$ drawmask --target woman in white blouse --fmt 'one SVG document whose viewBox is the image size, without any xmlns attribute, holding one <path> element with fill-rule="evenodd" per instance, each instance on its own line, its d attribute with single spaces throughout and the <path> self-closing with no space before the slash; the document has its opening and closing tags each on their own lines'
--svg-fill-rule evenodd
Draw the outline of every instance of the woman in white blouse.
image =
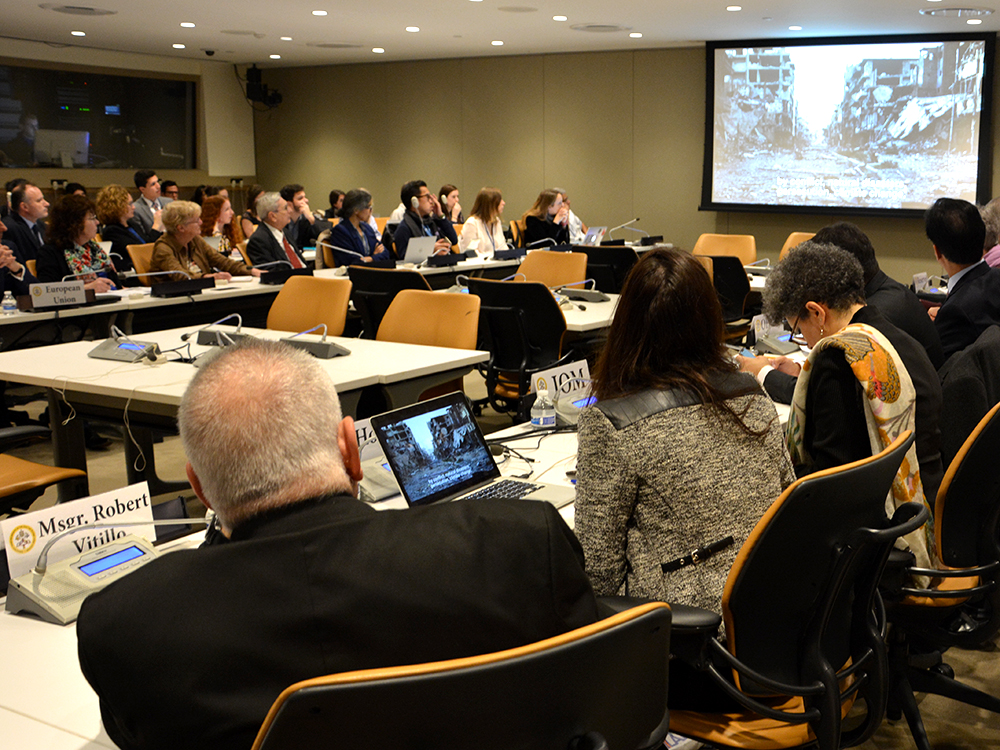
<svg viewBox="0 0 1000 750">
<path fill-rule="evenodd" d="M 463 252 L 473 248 L 480 257 L 491 257 L 497 249 L 503 249 L 507 247 L 502 228 L 501 216 L 505 205 L 501 192 L 496 188 L 484 187 L 478 193 L 470 215 L 464 224 L 459 241 L 459 249 Z"/>
</svg>

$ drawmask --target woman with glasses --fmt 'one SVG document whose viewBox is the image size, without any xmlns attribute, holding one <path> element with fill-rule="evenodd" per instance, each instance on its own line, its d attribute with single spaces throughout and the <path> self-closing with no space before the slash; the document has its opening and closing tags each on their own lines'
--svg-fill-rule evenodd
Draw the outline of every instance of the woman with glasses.
<svg viewBox="0 0 1000 750">
<path fill-rule="evenodd" d="M 225 257 L 206 242 L 201 236 L 201 207 L 191 201 L 172 201 L 162 210 L 161 217 L 166 230 L 154 246 L 150 272 L 174 272 L 173 274 L 156 277 L 158 281 L 181 281 L 191 278 L 201 278 L 228 279 L 232 276 L 259 276 L 261 271 L 255 268 L 249 268 L 242 262 Z"/>
<path fill-rule="evenodd" d="M 369 223 L 372 212 L 372 195 L 364 189 L 350 190 L 344 197 L 342 206 L 338 213 L 341 220 L 331 231 L 327 243 L 333 246 L 333 254 L 336 266 L 358 265 L 390 260 L 390 254 L 378 240 L 375 231 Z"/>
<path fill-rule="evenodd" d="M 596 401 L 579 415 L 575 530 L 584 550 L 587 570 L 596 594 L 634 596 L 682 603 L 721 612 L 722 590 L 735 556 L 761 516 L 794 477 L 775 407 L 752 376 L 738 372 L 723 343 L 724 326 L 720 304 L 707 272 L 693 256 L 682 251 L 662 249 L 646 253 L 627 276 L 607 339 L 593 372 Z M 701 550 L 699 564 L 690 565 L 693 550 Z"/>
<path fill-rule="evenodd" d="M 107 292 L 119 286 L 119 280 L 111 259 L 95 240 L 99 225 L 95 204 L 87 198 L 79 195 L 67 195 L 58 200 L 50 211 L 47 232 L 47 243 L 38 250 L 36 274 L 40 282 L 54 282 L 64 280 L 82 280 L 86 289 L 92 289 L 97 293 Z"/>
<path fill-rule="evenodd" d="M 483 187 L 477 195 L 470 216 L 464 223 L 459 241 L 459 250 L 464 253 L 475 243 L 475 251 L 482 257 L 491 257 L 499 249 L 505 249 L 507 245 L 504 237 L 501 218 L 505 205 L 501 192 L 497 188 Z"/>
<path fill-rule="evenodd" d="M 906 430 L 913 430 L 921 441 L 917 415 L 917 393 L 912 379 L 891 338 L 901 347 L 915 341 L 882 320 L 878 312 L 866 305 L 863 270 L 858 259 L 838 246 L 808 241 L 793 249 L 769 275 L 763 295 L 763 313 L 772 324 L 784 320 L 811 350 L 796 381 L 787 427 L 787 444 L 799 476 L 864 459 L 881 451 Z M 886 504 L 889 516 L 904 501 L 926 502 L 916 445 L 910 446 Z M 920 567 L 929 567 L 933 522 L 930 518 L 924 528 L 905 537 Z"/>
</svg>

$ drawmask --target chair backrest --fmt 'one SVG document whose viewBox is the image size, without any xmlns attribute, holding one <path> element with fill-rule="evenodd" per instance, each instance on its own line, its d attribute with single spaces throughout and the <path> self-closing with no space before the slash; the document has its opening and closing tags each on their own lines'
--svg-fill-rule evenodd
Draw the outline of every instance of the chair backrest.
<svg viewBox="0 0 1000 750">
<path fill-rule="evenodd" d="M 389 217 L 376 217 L 376 223 L 377 229 L 380 234 L 384 232 L 386 225 L 389 220 Z"/>
<path fill-rule="evenodd" d="M 145 243 L 147 244 L 127 245 L 126 247 L 135 270 L 138 275 L 139 281 L 143 286 L 150 286 L 152 279 L 157 277 L 149 277 L 144 275 L 150 272 L 154 247 L 155 243 Z"/>
<path fill-rule="evenodd" d="M 329 268 L 335 267 L 335 264 L 332 253 L 332 249 L 326 246 L 329 244 L 329 237 L 331 233 L 332 229 L 324 229 L 316 239 L 316 252 L 314 261 L 316 269 Z"/>
<path fill-rule="evenodd" d="M 873 550 L 859 542 L 859 529 L 886 530 L 885 500 L 905 454 L 913 439 L 912 432 L 906 431 L 878 455 L 803 477 L 788 487 L 762 517 L 736 557 L 723 592 L 723 610 L 729 650 L 746 665 L 768 678 L 796 686 L 820 679 L 825 669 L 837 670 L 858 656 L 859 640 L 872 649 L 880 639 L 870 615 L 878 581 L 892 542 L 892 537 Z M 760 694 L 771 693 L 743 680 L 740 685 L 745 692 Z"/>
<path fill-rule="evenodd" d="M 356 309 L 362 320 L 364 338 L 374 339 L 385 314 L 397 294 L 401 291 L 407 289 L 430 291 L 430 287 L 424 277 L 416 271 L 404 269 L 386 269 L 368 268 L 358 265 L 348 267 L 348 275 L 353 285 L 352 298 Z"/>
<path fill-rule="evenodd" d="M 743 317 L 745 303 L 750 291 L 750 283 L 742 263 L 737 258 L 729 256 L 695 256 L 706 266 L 720 302 L 724 320 L 728 322 Z M 711 263 L 707 263 L 703 258 L 707 258 Z"/>
<path fill-rule="evenodd" d="M 517 372 L 522 368 L 535 369 L 555 362 L 559 359 L 566 326 L 565 318 L 552 294 L 545 285 L 537 282 L 518 283 L 469 278 L 469 290 L 482 300 L 480 330 L 488 338 L 491 355 L 490 366 L 500 371 Z"/>
<path fill-rule="evenodd" d="M 334 747 L 386 750 L 423 747 L 454 748 L 475 746 L 481 750 L 524 748 L 569 749 L 587 733 L 596 733 L 608 743 L 602 747 L 629 750 L 662 744 L 668 728 L 666 698 L 670 621 L 670 609 L 661 602 L 634 608 L 585 627 L 528 646 L 480 656 L 426 664 L 359 671 L 317 678 L 293 685 L 279 696 L 260 729 L 252 750 L 305 750 Z"/>
<path fill-rule="evenodd" d="M 788 236 L 779 253 L 779 262 L 786 256 L 791 249 L 806 241 L 811 240 L 815 235 L 815 233 L 809 232 L 792 232 Z"/>
<path fill-rule="evenodd" d="M 464 222 L 462 223 L 453 223 L 453 227 L 456 234 L 456 237 L 460 237 L 464 226 Z"/>
<path fill-rule="evenodd" d="M 378 327 L 377 340 L 474 350 L 477 342 L 480 307 L 480 298 L 472 294 L 436 292 L 409 289 L 398 292 Z"/>
<path fill-rule="evenodd" d="M 581 282 L 585 280 L 587 267 L 587 257 L 585 253 L 538 250 L 528 253 L 519 266 L 517 273 L 523 275 L 525 281 L 534 282 L 539 282 L 550 288 L 563 285 Z"/>
<path fill-rule="evenodd" d="M 598 247 L 581 247 L 577 249 L 587 255 L 586 278 L 594 279 L 596 288 L 605 293 L 619 293 L 628 273 L 638 260 L 636 252 L 631 247 L 605 246 Z"/>
<path fill-rule="evenodd" d="M 701 234 L 697 240 L 692 253 L 696 255 L 715 256 L 731 256 L 739 258 L 742 265 L 746 265 L 755 262 L 757 258 L 756 243 L 754 235 L 708 234 Z"/>
<path fill-rule="evenodd" d="M 29 271 L 33 276 L 37 276 L 36 269 L 37 262 L 36 259 L 29 259 L 24 262 Z"/>
<path fill-rule="evenodd" d="M 935 536 L 939 558 L 949 567 L 964 568 L 990 564 L 1000 560 L 1000 415 L 1000 404 L 996 404 L 983 418 L 967 439 L 947 470 L 938 492 L 935 508 Z"/>
<path fill-rule="evenodd" d="M 245 265 L 252 268 L 253 264 L 247 252 L 248 239 L 245 239 L 236 245 L 236 249 L 239 253 Z"/>
<path fill-rule="evenodd" d="M 326 324 L 328 335 L 338 336 L 343 333 L 352 286 L 350 280 L 342 278 L 323 278 L 311 276 L 293 276 L 286 281 L 272 304 L 267 317 L 267 329 L 300 332 L 321 324 Z"/>
<path fill-rule="evenodd" d="M 523 248 L 525 244 L 525 233 L 526 229 L 524 220 L 517 219 L 510 222 L 510 228 L 512 239 L 512 243 L 515 248 Z"/>
</svg>

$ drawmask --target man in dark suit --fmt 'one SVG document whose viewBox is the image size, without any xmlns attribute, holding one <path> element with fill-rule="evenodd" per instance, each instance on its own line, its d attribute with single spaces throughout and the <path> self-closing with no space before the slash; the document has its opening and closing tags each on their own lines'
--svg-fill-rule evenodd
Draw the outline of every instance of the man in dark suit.
<svg viewBox="0 0 1000 750">
<path fill-rule="evenodd" d="M 306 264 L 297 246 L 289 240 L 283 231 L 290 221 L 291 216 L 289 204 L 276 192 L 261 193 L 256 202 L 256 210 L 261 222 L 248 240 L 247 253 L 250 262 L 255 266 L 268 265 L 276 270 L 287 268 L 286 263 L 292 268 L 304 268 Z"/>
<path fill-rule="evenodd" d="M 179 424 L 193 490 L 221 521 L 221 543 L 164 555 L 85 600 L 77 622 L 81 670 L 100 697 L 105 728 L 120 748 L 209 748 L 223 750 L 249 747 L 272 701 L 291 683 L 324 674 L 469 656 L 534 642 L 597 620 L 597 605 L 584 570 L 581 546 L 550 504 L 525 501 L 459 502 L 402 511 L 379 512 L 355 499 L 361 468 L 353 422 L 342 418 L 334 385 L 316 360 L 279 342 L 249 341 L 227 350 L 196 373 L 179 408 Z"/>
<path fill-rule="evenodd" d="M 409 241 L 413 237 L 434 236 L 438 238 L 434 246 L 434 254 L 448 254 L 452 246 L 458 243 L 456 232 L 450 220 L 443 215 L 437 199 L 422 180 L 414 180 L 404 184 L 401 189 L 401 200 L 406 209 L 402 220 L 396 228 L 393 239 L 397 259 L 404 259 Z"/>
<path fill-rule="evenodd" d="M 7 230 L 6 224 L 0 220 L 0 297 L 5 291 L 10 291 L 16 296 L 21 296 L 29 294 L 29 284 L 37 283 L 37 279 L 33 276 L 24 263 L 19 248 L 11 241 L 3 241 L 4 234 Z"/>
<path fill-rule="evenodd" d="M 45 231 L 44 220 L 48 215 L 49 205 L 40 189 L 32 183 L 26 183 L 11 193 L 11 211 L 5 222 L 10 233 L 10 239 L 17 247 L 21 255 L 21 260 L 34 260 L 37 256 L 37 252 L 45 242 Z"/>
<path fill-rule="evenodd" d="M 972 344 L 987 327 L 1000 323 L 1000 269 L 990 268 L 983 259 L 983 247 L 986 230 L 978 209 L 968 201 L 945 198 L 940 198 L 925 213 L 925 230 L 934 247 L 935 256 L 944 271 L 949 277 L 947 298 L 940 308 L 931 310 L 946 358 Z"/>
</svg>

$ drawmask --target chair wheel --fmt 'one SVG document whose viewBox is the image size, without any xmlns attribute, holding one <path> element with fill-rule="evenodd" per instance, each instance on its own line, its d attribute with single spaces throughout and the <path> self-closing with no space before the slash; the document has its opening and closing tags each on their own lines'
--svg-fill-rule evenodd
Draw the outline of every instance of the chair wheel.
<svg viewBox="0 0 1000 750">
<path fill-rule="evenodd" d="M 950 679 L 954 679 L 955 674 L 953 669 L 948 663 L 941 662 L 941 663 L 931 668 L 931 672 L 937 673 Z"/>
</svg>

